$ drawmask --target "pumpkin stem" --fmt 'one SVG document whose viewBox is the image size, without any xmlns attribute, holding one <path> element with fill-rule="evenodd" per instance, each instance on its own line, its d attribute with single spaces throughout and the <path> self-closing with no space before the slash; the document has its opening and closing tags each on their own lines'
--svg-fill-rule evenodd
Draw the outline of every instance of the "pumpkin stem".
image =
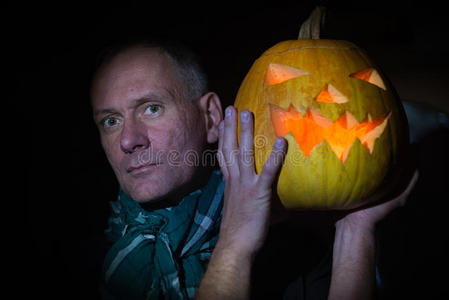
<svg viewBox="0 0 449 300">
<path fill-rule="evenodd" d="M 300 28 L 298 39 L 320 39 L 320 26 L 323 26 L 324 24 L 326 8 L 323 6 L 317 6 L 312 12 L 310 16 L 304 21 Z"/>
</svg>

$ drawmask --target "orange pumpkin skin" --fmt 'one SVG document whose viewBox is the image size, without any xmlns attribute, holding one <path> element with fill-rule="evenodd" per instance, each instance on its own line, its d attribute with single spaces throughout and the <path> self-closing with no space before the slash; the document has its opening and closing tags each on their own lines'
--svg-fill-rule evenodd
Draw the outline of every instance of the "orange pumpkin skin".
<svg viewBox="0 0 449 300">
<path fill-rule="evenodd" d="M 369 82 L 365 70 L 377 70 L 375 65 L 365 52 L 350 42 L 333 40 L 304 40 L 283 41 L 266 51 L 261 57 L 256 60 L 241 85 L 235 101 L 235 106 L 239 111 L 246 109 L 254 113 L 255 155 L 256 170 L 259 173 L 270 154 L 276 135 L 282 135 L 288 140 L 288 151 L 277 184 L 277 193 L 283 205 L 288 208 L 325 210 L 336 209 L 350 209 L 365 204 L 367 197 L 379 189 L 387 175 L 398 165 L 400 151 L 408 144 L 408 128 L 403 108 L 393 88 L 378 71 L 372 83 Z M 376 129 L 368 135 L 359 132 L 370 126 Z M 343 133 L 334 133 L 338 124 L 344 124 Z M 304 143 L 300 146 L 302 138 L 310 141 L 308 146 Z M 343 144 L 333 145 L 332 139 Z M 297 120 L 301 120 L 301 125 L 295 126 Z M 353 135 L 347 138 L 343 138 L 346 133 Z M 353 74 L 361 74 L 357 79 Z M 340 136 L 347 141 L 340 141 Z M 383 86 L 379 86 L 379 79 Z M 287 115 L 289 120 L 285 121 Z"/>
</svg>

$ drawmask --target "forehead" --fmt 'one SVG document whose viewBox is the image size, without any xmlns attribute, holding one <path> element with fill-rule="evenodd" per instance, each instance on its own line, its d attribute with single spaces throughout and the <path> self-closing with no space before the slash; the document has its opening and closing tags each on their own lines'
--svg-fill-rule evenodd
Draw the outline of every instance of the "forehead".
<svg viewBox="0 0 449 300">
<path fill-rule="evenodd" d="M 120 53 L 102 65 L 96 74 L 92 83 L 91 92 L 92 102 L 94 105 L 119 100 L 124 101 L 136 99 L 148 93 L 179 93 L 181 86 L 174 63 L 168 55 L 158 49 L 152 48 L 135 47 L 124 51 Z"/>
</svg>

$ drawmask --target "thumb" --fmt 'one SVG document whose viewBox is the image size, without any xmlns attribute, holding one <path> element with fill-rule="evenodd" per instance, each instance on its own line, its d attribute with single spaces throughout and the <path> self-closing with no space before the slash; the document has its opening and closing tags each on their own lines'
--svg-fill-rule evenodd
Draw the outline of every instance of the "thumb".
<svg viewBox="0 0 449 300">
<path fill-rule="evenodd" d="M 413 189 L 419 177 L 419 173 L 416 169 L 407 187 L 399 196 L 394 199 L 395 203 L 397 201 L 400 206 L 404 206 L 409 195 Z"/>
</svg>

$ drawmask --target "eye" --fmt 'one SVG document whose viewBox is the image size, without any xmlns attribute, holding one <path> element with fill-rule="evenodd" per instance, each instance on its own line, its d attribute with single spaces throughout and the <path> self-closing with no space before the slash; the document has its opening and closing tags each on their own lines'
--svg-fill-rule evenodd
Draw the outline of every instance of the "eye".
<svg viewBox="0 0 449 300">
<path fill-rule="evenodd" d="M 383 89 L 384 90 L 386 90 L 386 87 L 379 73 L 376 69 L 372 68 L 368 68 L 352 74 L 350 74 L 350 77 L 360 79 L 377 86 Z"/>
<path fill-rule="evenodd" d="M 103 126 L 106 128 L 111 128 L 116 126 L 120 123 L 119 119 L 112 117 L 106 117 L 102 122 Z"/>
<path fill-rule="evenodd" d="M 329 83 L 320 91 L 321 92 L 317 95 L 316 100 L 317 102 L 332 103 L 337 103 L 339 104 L 348 102 L 348 101 L 347 97 L 342 94 L 339 90 Z"/>
<path fill-rule="evenodd" d="M 152 104 L 147 106 L 144 112 L 145 115 L 154 115 L 158 113 L 161 109 L 161 106 L 156 104 Z"/>
<path fill-rule="evenodd" d="M 301 69 L 285 65 L 274 63 L 270 63 L 267 70 L 264 83 L 267 85 L 273 85 L 278 84 L 283 82 L 297 77 L 306 75 L 310 75 L 309 73 Z"/>
</svg>

